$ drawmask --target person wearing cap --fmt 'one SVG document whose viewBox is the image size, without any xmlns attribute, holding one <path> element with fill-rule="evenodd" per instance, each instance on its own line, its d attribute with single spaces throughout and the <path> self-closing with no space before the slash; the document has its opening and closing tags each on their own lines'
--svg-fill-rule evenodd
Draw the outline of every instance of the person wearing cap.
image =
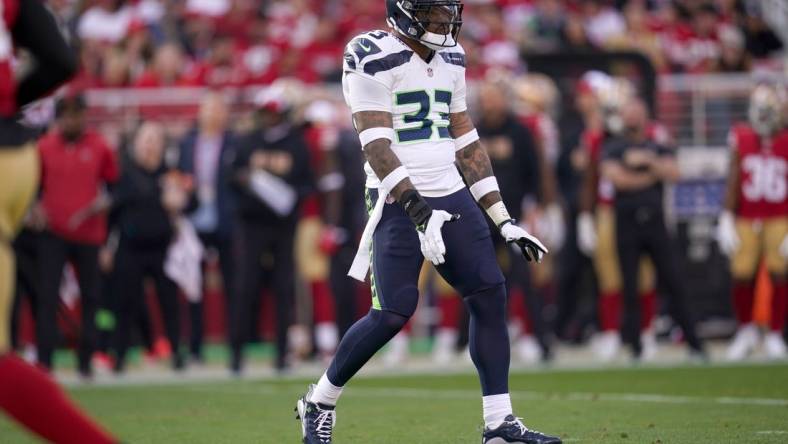
<svg viewBox="0 0 788 444">
<path fill-rule="evenodd" d="M 235 197 L 230 184 L 231 176 L 231 166 L 237 150 L 237 138 L 228 128 L 229 109 L 224 95 L 218 91 L 211 91 L 203 97 L 195 127 L 180 141 L 179 170 L 194 177 L 196 196 L 199 203 L 195 211 L 188 216 L 204 246 L 215 250 L 218 254 L 222 277 L 222 288 L 227 303 L 232 292 L 233 272 L 232 237 L 235 206 Z M 203 302 L 191 302 L 190 307 L 191 329 L 190 350 L 193 360 L 202 361 L 203 323 Z"/>
<path fill-rule="evenodd" d="M 105 139 L 96 131 L 87 127 L 85 116 L 85 100 L 79 95 L 62 98 L 56 106 L 57 125 L 39 141 L 41 164 L 42 184 L 38 209 L 46 227 L 39 240 L 39 267 L 40 295 L 37 317 L 38 360 L 45 368 L 51 368 L 53 352 L 57 342 L 57 329 L 56 316 L 59 300 L 59 290 L 64 265 L 69 261 L 75 266 L 79 280 L 82 323 L 78 364 L 80 374 L 84 377 L 91 377 L 91 358 L 95 347 L 96 331 L 94 320 L 100 282 L 98 252 L 107 235 L 106 211 L 110 203 L 106 188 L 118 179 L 119 172 L 114 152 Z"/>
<path fill-rule="evenodd" d="M 290 100 L 284 87 L 274 85 L 262 91 L 255 99 L 257 110 L 257 128 L 239 142 L 239 149 L 233 165 L 233 183 L 237 192 L 237 210 L 234 231 L 237 276 L 234 299 L 230 305 L 231 319 L 230 334 L 231 356 L 230 367 L 233 374 L 241 371 L 244 345 L 252 328 L 254 307 L 258 306 L 262 283 L 270 284 L 276 307 L 276 367 L 279 371 L 286 369 L 287 333 L 292 321 L 295 292 L 295 276 L 294 247 L 295 229 L 300 211 L 300 201 L 308 194 L 312 183 L 308 152 L 302 130 L 294 126 L 290 119 Z"/>
<path fill-rule="evenodd" d="M 664 287 L 673 319 L 682 331 L 692 357 L 707 360 L 703 344 L 697 335 L 695 321 L 687 306 L 688 294 L 682 278 L 676 251 L 669 235 L 665 219 L 664 201 L 665 185 L 679 180 L 679 170 L 674 148 L 657 142 L 648 136 L 649 114 L 645 102 L 637 96 L 632 96 L 623 103 L 620 113 L 622 129 L 618 134 L 605 141 L 602 147 L 600 173 L 602 178 L 611 182 L 615 192 L 613 206 L 615 214 L 615 238 L 618 268 L 622 283 L 623 308 L 622 339 L 631 345 L 634 360 L 643 358 L 644 344 L 640 334 L 641 326 L 638 282 L 641 257 L 645 255 L 650 258 Z"/>
<path fill-rule="evenodd" d="M 341 338 L 358 318 L 356 295 L 358 282 L 347 278 L 347 271 L 351 265 L 356 253 L 356 240 L 360 238 L 366 221 L 366 210 L 364 201 L 358 197 L 363 195 L 366 178 L 364 172 L 357 166 L 364 163 L 363 153 L 356 132 L 350 128 L 341 128 L 334 119 L 334 105 L 328 102 L 316 101 L 306 109 L 305 118 L 309 127 L 307 131 L 307 140 L 312 134 L 324 156 L 319 166 L 319 175 L 315 180 L 321 196 L 320 209 L 325 226 L 320 235 L 319 248 L 329 256 L 330 261 L 329 270 L 330 292 L 334 296 L 335 316 L 338 338 Z"/>
<path fill-rule="evenodd" d="M 336 318 L 336 308 L 329 279 L 330 262 L 341 246 L 348 241 L 348 232 L 339 225 L 341 214 L 342 192 L 344 177 L 338 165 L 337 143 L 339 142 L 339 130 L 335 122 L 336 109 L 333 104 L 324 100 L 315 100 L 304 108 L 303 119 L 304 138 L 309 151 L 310 168 L 315 178 L 315 187 L 304 200 L 301 210 L 301 215 L 296 233 L 296 263 L 299 277 L 304 280 L 311 294 L 312 317 L 314 337 L 314 347 L 319 356 L 325 359 L 333 355 L 339 340 Z M 305 346 L 302 355 L 310 352 Z"/>
</svg>

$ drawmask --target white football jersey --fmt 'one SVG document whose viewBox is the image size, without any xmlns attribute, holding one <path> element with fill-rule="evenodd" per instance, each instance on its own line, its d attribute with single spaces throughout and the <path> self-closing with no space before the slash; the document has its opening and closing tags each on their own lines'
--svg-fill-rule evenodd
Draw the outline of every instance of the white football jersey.
<svg viewBox="0 0 788 444">
<path fill-rule="evenodd" d="M 343 69 L 343 90 L 346 102 L 354 113 L 361 111 L 386 111 L 392 113 L 395 139 L 392 143 L 391 148 L 408 171 L 412 183 L 421 194 L 430 197 L 438 197 L 450 194 L 464 187 L 463 181 L 455 166 L 455 145 L 449 130 L 449 114 L 466 111 L 465 55 L 461 45 L 435 52 L 429 61 L 423 59 L 397 37 L 386 31 L 374 31 L 358 35 L 349 42 L 345 49 Z M 358 76 L 366 81 L 373 80 L 387 89 L 388 98 L 380 94 L 378 98 L 352 96 L 364 88 L 352 88 L 360 79 L 352 76 Z M 368 188 L 378 188 L 380 181 L 367 162 L 365 166 Z M 379 85 L 372 85 L 379 91 Z"/>
</svg>

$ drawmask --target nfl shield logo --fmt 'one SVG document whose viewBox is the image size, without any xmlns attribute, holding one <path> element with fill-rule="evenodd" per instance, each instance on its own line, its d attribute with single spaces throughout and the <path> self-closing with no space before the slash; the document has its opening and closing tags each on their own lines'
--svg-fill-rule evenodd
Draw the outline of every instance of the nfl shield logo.
<svg viewBox="0 0 788 444">
<path fill-rule="evenodd" d="M 433 70 L 432 68 L 428 68 L 427 71 L 429 77 L 433 77 Z"/>
</svg>

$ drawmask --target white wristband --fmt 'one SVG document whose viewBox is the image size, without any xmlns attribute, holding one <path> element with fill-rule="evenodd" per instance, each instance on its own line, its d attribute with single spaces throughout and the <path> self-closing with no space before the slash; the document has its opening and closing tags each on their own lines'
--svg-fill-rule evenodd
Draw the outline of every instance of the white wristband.
<svg viewBox="0 0 788 444">
<path fill-rule="evenodd" d="M 476 182 L 470 186 L 470 191 L 472 195 L 477 202 L 488 193 L 496 191 L 500 191 L 499 186 L 497 180 L 495 176 L 489 176 Z"/>
<path fill-rule="evenodd" d="M 478 133 L 476 129 L 473 130 L 454 139 L 455 147 L 455 151 L 458 151 L 466 147 L 479 139 Z"/>
<path fill-rule="evenodd" d="M 390 141 L 394 141 L 395 132 L 393 128 L 385 127 L 376 127 L 372 128 L 369 128 L 359 133 L 359 137 L 362 147 L 362 148 L 373 141 L 380 139 L 387 139 Z"/>
<path fill-rule="evenodd" d="M 408 171 L 404 166 L 400 166 L 391 172 L 384 178 L 381 181 L 381 185 L 386 191 L 386 193 L 390 192 L 397 184 L 406 178 L 408 178 Z"/>
<path fill-rule="evenodd" d="M 496 226 L 499 227 L 505 222 L 512 220 L 503 202 L 499 201 L 494 204 L 486 209 L 487 214 Z"/>
</svg>

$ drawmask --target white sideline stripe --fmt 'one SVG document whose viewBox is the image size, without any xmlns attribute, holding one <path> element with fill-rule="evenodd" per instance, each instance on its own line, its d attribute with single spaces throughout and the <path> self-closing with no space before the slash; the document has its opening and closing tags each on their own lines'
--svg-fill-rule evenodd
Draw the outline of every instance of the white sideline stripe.
<svg viewBox="0 0 788 444">
<path fill-rule="evenodd" d="M 517 398 L 531 400 L 597 401 L 646 403 L 743 405 L 773 407 L 788 407 L 788 399 L 768 398 L 720 397 L 703 397 L 648 394 L 622 393 L 584 393 L 580 392 L 560 393 L 535 392 L 530 391 L 512 391 L 511 395 Z M 482 396 L 478 390 L 430 389 L 400 388 L 396 387 L 377 388 L 355 387 L 348 390 L 344 396 L 370 397 L 452 399 L 477 399 Z M 304 389 L 304 386 L 280 385 L 265 385 L 261 387 L 247 388 L 235 390 L 227 387 L 221 388 L 207 386 L 199 387 L 185 387 L 184 390 L 232 394 L 274 394 L 289 391 Z M 173 387 L 174 391 L 181 389 Z"/>
</svg>

